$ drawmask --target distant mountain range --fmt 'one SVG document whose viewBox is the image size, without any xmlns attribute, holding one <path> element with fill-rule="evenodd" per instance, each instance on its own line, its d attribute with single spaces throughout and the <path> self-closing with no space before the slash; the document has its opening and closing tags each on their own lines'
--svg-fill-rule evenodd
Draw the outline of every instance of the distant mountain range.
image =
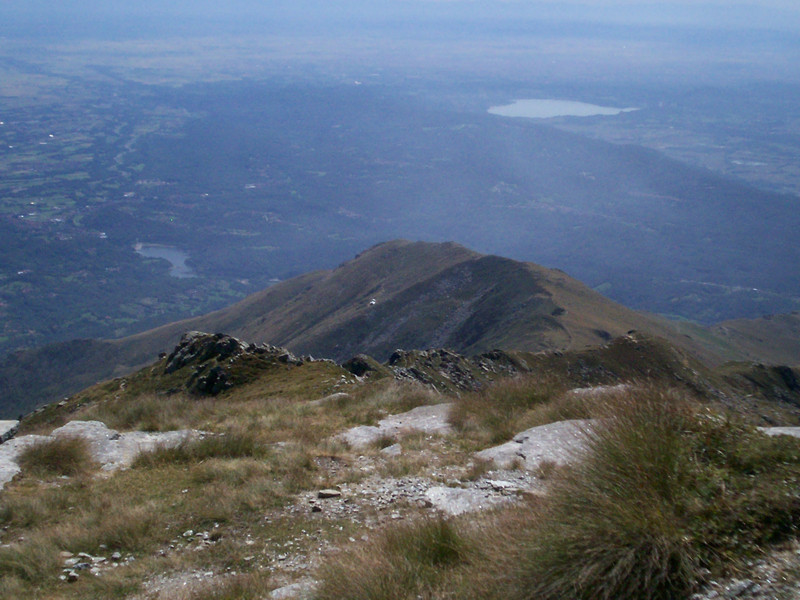
<svg viewBox="0 0 800 600">
<path fill-rule="evenodd" d="M 752 360 L 780 364 L 800 364 L 800 315 L 794 314 L 754 320 L 731 321 L 709 328 L 674 321 L 624 308 L 558 270 L 496 256 L 479 254 L 457 244 L 400 241 L 378 244 L 333 270 L 312 272 L 269 287 L 225 309 L 117 340 L 77 340 L 14 353 L 0 364 L 0 416 L 15 416 L 105 378 L 125 374 L 154 360 L 159 352 L 170 351 L 186 330 L 222 332 L 253 342 L 285 346 L 296 354 L 345 360 L 361 352 L 385 361 L 395 349 L 448 348 L 468 355 L 500 348 L 526 351 L 571 350 L 602 344 L 633 329 L 662 338 L 713 366 L 729 360 Z"/>
</svg>

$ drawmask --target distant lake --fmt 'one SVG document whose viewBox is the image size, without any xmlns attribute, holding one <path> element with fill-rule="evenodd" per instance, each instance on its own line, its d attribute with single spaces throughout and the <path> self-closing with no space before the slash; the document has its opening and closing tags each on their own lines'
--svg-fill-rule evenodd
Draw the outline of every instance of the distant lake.
<svg viewBox="0 0 800 600">
<path fill-rule="evenodd" d="M 179 278 L 184 278 L 195 277 L 193 270 L 185 264 L 187 259 L 189 258 L 188 254 L 172 246 L 157 244 L 145 244 L 139 243 L 134 246 L 134 250 L 140 255 L 149 258 L 159 258 L 167 260 L 170 264 L 170 275 Z"/>
<path fill-rule="evenodd" d="M 608 107 L 575 101 L 548 99 L 522 99 L 508 105 L 494 106 L 488 109 L 489 113 L 501 116 L 510 117 L 543 118 L 549 118 L 567 116 L 577 116 L 581 117 L 603 115 L 612 115 L 639 110 L 638 108 L 624 108 Z"/>
</svg>

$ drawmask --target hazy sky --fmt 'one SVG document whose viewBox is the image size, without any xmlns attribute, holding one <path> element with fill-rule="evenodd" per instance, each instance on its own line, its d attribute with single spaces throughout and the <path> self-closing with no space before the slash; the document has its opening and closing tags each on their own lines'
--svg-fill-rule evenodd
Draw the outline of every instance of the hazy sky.
<svg viewBox="0 0 800 600">
<path fill-rule="evenodd" d="M 463 20 L 476 22 L 503 19 L 551 19 L 654 26 L 671 25 L 710 27 L 763 28 L 800 33 L 800 2 L 793 0 L 768 0 L 737 2 L 679 0 L 670 2 L 655 0 L 579 0 L 568 2 L 553 0 L 343 0 L 334 3 L 327 0 L 279 0 L 267 3 L 260 0 L 229 0 L 223 3 L 215 0 L 141 0 L 124 2 L 103 0 L 27 0 L 23 2 L 4 2 L 0 12 L 0 36 L 11 27 L 20 32 L 36 33 L 37 27 L 59 22 L 64 26 L 83 25 L 90 31 L 95 26 L 100 33 L 104 22 L 133 17 L 151 21 L 154 27 L 168 19 L 177 25 L 199 20 L 226 18 L 245 22 L 256 20 L 299 24 L 317 21 L 349 22 L 354 25 L 389 23 L 398 20 L 431 21 Z"/>
</svg>

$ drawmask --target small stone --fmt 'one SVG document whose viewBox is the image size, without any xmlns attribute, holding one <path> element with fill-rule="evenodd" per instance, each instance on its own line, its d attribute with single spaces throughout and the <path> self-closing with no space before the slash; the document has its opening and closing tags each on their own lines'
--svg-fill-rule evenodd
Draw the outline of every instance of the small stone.
<svg viewBox="0 0 800 600">
<path fill-rule="evenodd" d="M 328 499 L 337 498 L 341 497 L 341 493 L 339 490 L 329 489 L 323 489 L 318 492 L 317 497 L 321 499 Z"/>
<path fill-rule="evenodd" d="M 66 581 L 72 583 L 78 580 L 79 576 L 75 571 L 69 571 L 66 575 Z"/>
<path fill-rule="evenodd" d="M 122 557 L 121 553 L 119 552 L 113 552 L 111 556 L 112 560 L 117 561 L 119 561 Z"/>
<path fill-rule="evenodd" d="M 396 443 L 382 449 L 380 452 L 381 455 L 389 457 L 394 457 L 402 455 L 402 449 L 401 445 Z"/>
<path fill-rule="evenodd" d="M 193 536 L 194 535 L 194 531 L 190 529 L 189 529 L 182 534 L 184 538 L 189 538 Z"/>
<path fill-rule="evenodd" d="M 60 557 L 66 559 L 71 558 L 75 555 L 71 552 L 67 551 L 61 551 L 59 554 Z"/>
<path fill-rule="evenodd" d="M 80 558 L 69 558 L 64 561 L 64 566 L 67 567 L 73 567 L 80 562 Z"/>
<path fill-rule="evenodd" d="M 313 505 L 311 508 L 312 513 L 318 513 L 322 512 L 322 508 L 321 507 L 317 505 Z"/>
<path fill-rule="evenodd" d="M 731 598 L 735 598 L 743 594 L 748 591 L 756 585 L 754 581 L 750 580 L 742 580 L 733 583 L 727 588 L 726 592 L 726 596 Z"/>
</svg>

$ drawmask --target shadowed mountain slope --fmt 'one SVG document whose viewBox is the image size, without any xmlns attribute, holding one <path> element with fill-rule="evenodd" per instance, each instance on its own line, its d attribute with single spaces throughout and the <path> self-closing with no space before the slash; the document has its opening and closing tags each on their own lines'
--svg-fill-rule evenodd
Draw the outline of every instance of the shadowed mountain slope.
<svg viewBox="0 0 800 600">
<path fill-rule="evenodd" d="M 171 349 L 186 330 L 221 331 L 253 342 L 283 345 L 297 354 L 309 354 L 343 361 L 360 352 L 384 360 L 397 348 L 418 349 L 444 346 L 468 355 L 499 348 L 528 351 L 577 349 L 604 343 L 633 329 L 661 337 L 710 363 L 750 357 L 725 346 L 705 329 L 686 328 L 681 332 L 668 320 L 632 311 L 608 299 L 560 271 L 495 256 L 480 255 L 457 244 L 395 241 L 377 245 L 333 270 L 313 272 L 272 286 L 220 311 L 168 325 L 130 337 L 112 341 L 76 341 L 13 354 L 0 369 L 0 413 L 14 415 L 104 378 L 123 374 L 152 361 L 158 352 Z"/>
</svg>

